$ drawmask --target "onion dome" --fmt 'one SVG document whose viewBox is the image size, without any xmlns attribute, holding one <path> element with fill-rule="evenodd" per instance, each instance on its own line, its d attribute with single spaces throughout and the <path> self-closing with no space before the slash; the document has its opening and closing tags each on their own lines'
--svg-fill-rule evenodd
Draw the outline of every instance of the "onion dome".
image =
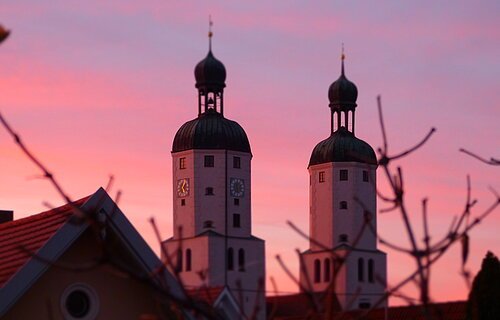
<svg viewBox="0 0 500 320">
<path fill-rule="evenodd" d="M 225 118 L 219 113 L 211 108 L 194 119 L 185 123 L 177 132 L 174 139 L 172 149 L 172 153 L 193 149 L 217 149 L 237 151 L 251 153 L 249 141 L 245 132 L 241 126 L 236 122 Z"/>
<path fill-rule="evenodd" d="M 226 70 L 222 62 L 215 58 L 211 50 L 210 49 L 206 57 L 196 65 L 194 72 L 196 81 L 195 87 L 199 89 L 205 89 L 209 91 L 221 91 L 225 86 Z"/>
<path fill-rule="evenodd" d="M 330 85 L 328 93 L 330 104 L 329 103 L 330 108 L 334 109 L 349 110 L 353 110 L 357 106 L 356 102 L 358 94 L 357 88 L 355 84 L 346 78 L 344 70 L 344 55 L 342 55 L 342 61 L 341 74 L 339 78 L 334 82 Z"/>
<path fill-rule="evenodd" d="M 345 127 L 341 127 L 336 131 L 330 137 L 318 143 L 313 150 L 310 160 L 309 166 L 325 163 L 334 162 L 356 162 L 377 165 L 377 159 L 373 148 L 367 143 L 362 140 L 355 137 L 353 133 L 348 131 Z"/>
</svg>

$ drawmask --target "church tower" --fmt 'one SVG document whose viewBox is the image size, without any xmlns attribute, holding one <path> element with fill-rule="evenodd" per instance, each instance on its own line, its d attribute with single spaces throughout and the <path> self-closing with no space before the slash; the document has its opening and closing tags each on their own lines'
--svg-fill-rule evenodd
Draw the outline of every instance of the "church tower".
<svg viewBox="0 0 500 320">
<path fill-rule="evenodd" d="M 173 184 L 173 216 L 174 228 L 173 237 L 164 242 L 164 252 L 168 253 L 170 264 L 188 290 L 205 287 L 210 288 L 228 288 L 247 317 L 251 317 L 258 306 L 257 319 L 265 319 L 265 250 L 264 241 L 252 235 L 251 222 L 251 163 L 252 155 L 249 141 L 243 128 L 236 122 L 224 117 L 224 93 L 226 74 L 225 66 L 213 55 L 211 45 L 212 32 L 209 32 L 209 50 L 207 56 L 196 65 L 194 72 L 197 91 L 197 117 L 181 126 L 175 136 L 172 148 Z"/>
<path fill-rule="evenodd" d="M 302 289 L 317 292 L 333 290 L 342 309 L 368 308 L 384 295 L 386 287 L 386 254 L 377 249 L 376 182 L 377 159 L 374 151 L 370 145 L 355 136 L 355 118 L 356 102 L 358 93 L 355 85 L 345 77 L 344 57 L 342 53 L 341 76 L 330 85 L 328 93 L 331 125 L 329 137 L 316 145 L 312 152 L 308 167 L 310 178 L 309 192 L 310 214 L 310 248 L 302 253 L 300 281 Z"/>
</svg>

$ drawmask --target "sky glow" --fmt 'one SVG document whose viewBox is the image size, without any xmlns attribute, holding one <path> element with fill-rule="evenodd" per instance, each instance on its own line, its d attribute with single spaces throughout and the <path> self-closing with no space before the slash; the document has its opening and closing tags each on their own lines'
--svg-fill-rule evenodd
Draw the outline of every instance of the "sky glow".
<svg viewBox="0 0 500 320">
<path fill-rule="evenodd" d="M 171 145 L 177 128 L 197 115 L 197 99 L 193 71 L 195 64 L 207 55 L 208 14 L 214 21 L 213 53 L 226 67 L 225 116 L 238 122 L 246 131 L 252 147 L 252 210 L 254 235 L 266 240 L 267 276 L 276 278 L 280 293 L 297 292 L 297 286 L 282 272 L 274 257 L 279 253 L 292 271 L 298 274 L 298 260 L 294 249 L 306 250 L 308 243 L 286 225 L 287 219 L 308 232 L 308 161 L 314 145 L 329 135 L 328 86 L 340 76 L 341 42 L 345 44 L 347 77 L 357 85 L 359 92 L 355 134 L 376 148 L 382 143 L 376 108 L 376 96 L 381 93 L 391 153 L 402 151 L 420 141 L 432 126 L 438 131 L 420 151 L 396 163 L 403 167 L 408 203 L 417 232 L 421 231 L 420 200 L 428 196 L 433 240 L 444 236 L 454 216 L 462 211 L 465 201 L 467 173 L 472 178 L 473 197 L 479 200 L 474 213 L 480 213 L 495 200 L 489 186 L 500 192 L 500 168 L 485 165 L 458 151 L 462 147 L 486 157 L 500 157 L 500 97 L 498 92 L 500 67 L 499 1 L 425 1 L 412 4 L 396 1 L 375 2 L 299 1 L 238 2 L 152 1 L 25 1 L 0 2 L 0 22 L 13 33 L 0 47 L 0 110 L 29 146 L 54 173 L 70 195 L 76 199 L 90 194 L 106 184 L 111 173 L 116 177 L 111 196 L 122 190 L 119 206 L 156 252 L 160 249 L 147 219 L 154 216 L 165 239 L 172 235 Z M 63 201 L 1 128 L 0 133 L 0 209 L 13 209 L 16 219 L 45 210 L 44 201 L 58 207 Z M 437 301 L 463 300 L 469 291 L 460 275 L 460 249 L 457 245 L 437 264 L 432 275 L 431 297 Z M 499 210 L 471 232 L 471 254 L 467 267 L 475 274 L 488 249 L 500 256 Z M 400 217 L 396 212 L 378 215 L 379 233 L 400 245 L 409 245 Z M 389 285 L 398 283 L 415 266 L 412 260 L 381 246 L 388 254 Z M 377 175 L 382 192 L 389 191 L 381 170 Z M 415 296 L 411 285 L 405 292 Z M 268 292 L 273 290 L 268 280 Z M 379 201 L 379 208 L 387 207 Z"/>
</svg>

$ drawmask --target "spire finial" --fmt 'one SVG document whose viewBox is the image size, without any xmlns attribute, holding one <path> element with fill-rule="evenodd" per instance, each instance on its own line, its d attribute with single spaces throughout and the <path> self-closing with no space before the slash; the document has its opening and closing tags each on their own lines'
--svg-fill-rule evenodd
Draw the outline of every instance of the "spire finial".
<svg viewBox="0 0 500 320">
<path fill-rule="evenodd" d="M 345 57 L 344 48 L 344 44 L 342 41 L 342 46 L 341 61 L 341 74 L 344 75 L 344 63 Z"/>
<path fill-rule="evenodd" d="M 213 22 L 211 18 L 211 15 L 209 15 L 209 30 L 208 34 L 209 40 L 209 51 L 211 51 L 212 43 L 213 32 L 212 31 Z"/>
</svg>

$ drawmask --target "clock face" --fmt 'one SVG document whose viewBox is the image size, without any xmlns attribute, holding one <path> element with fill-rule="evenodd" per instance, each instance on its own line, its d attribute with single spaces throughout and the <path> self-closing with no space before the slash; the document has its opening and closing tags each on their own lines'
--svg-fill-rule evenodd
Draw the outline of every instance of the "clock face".
<svg viewBox="0 0 500 320">
<path fill-rule="evenodd" d="M 189 195 L 189 179 L 187 178 L 183 178 L 185 179 L 179 179 L 177 182 L 177 193 L 179 197 L 187 197 L 185 196 Z"/>
<path fill-rule="evenodd" d="M 235 178 L 231 178 L 230 181 L 230 190 L 231 196 L 236 197 L 243 197 L 244 195 L 245 188 L 243 179 Z"/>
</svg>

